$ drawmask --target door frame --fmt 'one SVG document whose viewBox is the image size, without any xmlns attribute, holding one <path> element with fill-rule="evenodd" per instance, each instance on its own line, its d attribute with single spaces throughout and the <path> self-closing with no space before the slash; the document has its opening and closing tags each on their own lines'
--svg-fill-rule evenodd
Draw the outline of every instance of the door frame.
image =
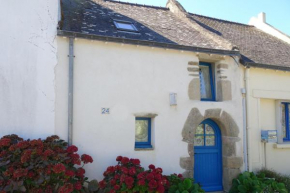
<svg viewBox="0 0 290 193">
<path fill-rule="evenodd" d="M 206 152 L 209 151 L 212 149 L 217 149 L 218 153 L 218 163 L 217 163 L 220 167 L 218 172 L 218 176 L 222 177 L 220 179 L 221 189 L 220 186 L 214 186 L 206 189 L 206 191 L 222 191 L 223 189 L 223 163 L 222 158 L 223 160 L 222 153 L 222 139 L 221 130 L 216 122 L 211 119 L 205 119 L 198 125 L 202 124 L 206 125 L 206 124 L 211 126 L 213 129 L 215 133 L 215 144 L 214 148 L 210 146 L 193 146 L 194 150 L 194 152 L 199 149 L 203 149 L 205 153 Z M 194 166 L 193 171 L 195 167 L 195 163 Z M 205 138 L 204 141 L 206 140 Z M 196 154 L 195 152 L 194 154 Z M 204 143 L 205 145 L 205 142 Z M 193 176 L 194 178 L 194 175 Z"/>
<path fill-rule="evenodd" d="M 229 191 L 232 185 L 232 180 L 238 176 L 241 172 L 241 169 L 244 163 L 240 152 L 237 152 L 237 145 L 242 143 L 239 136 L 241 130 L 239 126 L 234 119 L 231 114 L 221 108 L 207 108 L 201 112 L 198 107 L 192 107 L 186 119 L 181 133 L 182 141 L 187 144 L 186 149 L 188 156 L 180 156 L 180 168 L 184 169 L 183 176 L 185 177 L 192 178 L 194 170 L 193 171 L 194 165 L 194 136 L 195 130 L 202 121 L 206 119 L 210 119 L 214 121 L 219 127 L 221 131 L 222 139 L 222 151 L 223 173 L 223 187 L 225 191 Z"/>
</svg>

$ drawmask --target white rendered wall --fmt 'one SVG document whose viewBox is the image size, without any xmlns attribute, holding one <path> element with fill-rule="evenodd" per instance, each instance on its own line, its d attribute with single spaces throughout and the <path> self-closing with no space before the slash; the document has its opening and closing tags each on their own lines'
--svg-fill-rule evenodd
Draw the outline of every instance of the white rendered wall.
<svg viewBox="0 0 290 193">
<path fill-rule="evenodd" d="M 0 54 L 1 52 L 0 66 L 0 136 L 14 133 L 26 138 L 34 138 L 45 137 L 54 133 L 55 108 L 54 69 L 57 63 L 56 46 L 56 37 L 58 18 L 58 0 L 27 0 L 23 1 L 15 0 L 0 0 Z"/>
<path fill-rule="evenodd" d="M 290 74 L 282 71 L 269 70 L 257 68 L 250 68 L 250 88 L 251 86 L 250 95 L 250 107 L 249 111 L 250 115 L 249 125 L 250 123 L 251 147 L 251 161 L 253 166 L 253 170 L 256 171 L 264 167 L 275 170 L 275 171 L 286 174 L 290 175 L 290 171 L 286 168 L 289 168 L 290 150 L 290 144 L 286 145 L 287 149 L 278 149 L 273 147 L 277 144 L 270 143 L 266 144 L 266 150 L 263 143 L 261 143 L 261 130 L 274 130 L 278 129 L 277 122 L 279 122 L 276 110 L 276 101 L 279 100 L 290 101 Z"/>
<path fill-rule="evenodd" d="M 88 174 L 90 178 L 96 178 L 100 180 L 105 169 L 110 165 L 114 165 L 116 156 L 121 155 L 141 159 L 142 165 L 146 167 L 151 163 L 164 169 L 165 174 L 183 172 L 179 165 L 180 157 L 188 157 L 187 143 L 182 142 L 181 132 L 191 108 L 197 107 L 203 115 L 205 109 L 220 108 L 228 112 L 236 121 L 241 131 L 238 137 L 242 138 L 242 100 L 240 92 L 240 72 L 237 64 L 229 56 L 225 61 L 229 66 L 229 78 L 232 82 L 232 90 L 233 100 L 225 102 L 203 102 L 189 100 L 187 93 L 188 85 L 192 78 L 187 71 L 188 61 L 198 61 L 194 53 L 168 50 L 156 48 L 140 47 L 95 41 L 79 39 L 75 41 L 74 86 L 74 104 L 73 143 L 79 147 L 81 152 L 91 154 L 95 161 L 88 166 Z M 67 95 L 68 73 L 68 40 L 58 36 L 58 56 L 59 60 L 56 70 L 56 132 L 63 138 L 67 139 Z M 135 133 L 135 120 L 134 113 L 155 113 L 159 115 L 153 120 L 153 151 L 134 151 Z M 169 105 L 169 92 L 177 92 L 177 106 L 173 107 Z M 237 155 L 242 157 L 242 140 L 237 145 Z M 102 107 L 111 109 L 110 115 L 101 115 Z"/>
</svg>

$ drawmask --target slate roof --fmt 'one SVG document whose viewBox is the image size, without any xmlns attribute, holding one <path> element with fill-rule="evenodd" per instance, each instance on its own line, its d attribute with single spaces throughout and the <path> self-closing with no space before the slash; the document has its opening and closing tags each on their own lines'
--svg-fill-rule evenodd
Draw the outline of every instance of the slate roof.
<svg viewBox="0 0 290 193">
<path fill-rule="evenodd" d="M 142 40 L 169 44 L 191 46 L 213 49 L 228 50 L 228 48 L 214 41 L 179 18 L 167 8 L 112 1 L 96 0 L 62 0 L 62 4 L 63 22 L 61 30 L 81 33 L 91 35 L 97 35 L 109 37 L 118 37 L 132 40 Z M 290 67 L 290 44 L 287 43 L 258 29 L 253 26 L 243 24 L 194 14 L 188 14 L 190 19 L 205 29 L 219 36 L 237 46 L 242 54 L 242 59 L 246 62 L 261 64 L 280 67 Z M 113 23 L 113 19 L 131 21 L 137 28 L 140 33 L 130 33 L 118 31 Z"/>
<path fill-rule="evenodd" d="M 64 17 L 62 30 L 70 31 L 114 37 L 120 37 L 130 39 L 142 40 L 181 45 L 192 46 L 215 49 L 226 49 L 226 48 L 209 39 L 199 32 L 195 30 L 182 21 L 166 8 L 162 7 L 147 6 L 127 3 L 99 0 L 62 0 L 62 9 Z M 113 23 L 114 19 L 130 21 L 136 26 L 140 33 L 129 33 L 118 31 Z"/>
<path fill-rule="evenodd" d="M 271 65 L 284 66 L 290 67 L 290 44 L 287 43 L 258 29 L 256 27 L 239 23 L 222 20 L 199 15 L 195 14 L 190 14 L 192 19 L 197 22 L 205 28 L 223 37 L 231 42 L 237 46 L 243 56 L 243 59 L 247 62 L 252 62 Z"/>
</svg>

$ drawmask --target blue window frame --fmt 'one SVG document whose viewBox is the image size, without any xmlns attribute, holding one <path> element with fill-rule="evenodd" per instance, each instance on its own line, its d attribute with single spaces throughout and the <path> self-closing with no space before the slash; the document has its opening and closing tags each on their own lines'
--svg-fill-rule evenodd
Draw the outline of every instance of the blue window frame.
<svg viewBox="0 0 290 193">
<path fill-rule="evenodd" d="M 290 140 L 290 126 L 289 124 L 290 122 L 289 117 L 290 119 L 289 113 L 290 103 L 283 102 L 282 105 L 282 127 L 283 141 L 285 141 L 289 142 Z"/>
<path fill-rule="evenodd" d="M 199 65 L 200 69 L 199 73 L 200 81 L 200 89 L 201 101 L 215 101 L 215 88 L 214 79 L 213 75 L 212 66 L 210 63 L 200 62 Z"/>
<path fill-rule="evenodd" d="M 137 117 L 135 119 L 135 148 L 152 148 L 151 139 L 151 118 Z"/>
</svg>

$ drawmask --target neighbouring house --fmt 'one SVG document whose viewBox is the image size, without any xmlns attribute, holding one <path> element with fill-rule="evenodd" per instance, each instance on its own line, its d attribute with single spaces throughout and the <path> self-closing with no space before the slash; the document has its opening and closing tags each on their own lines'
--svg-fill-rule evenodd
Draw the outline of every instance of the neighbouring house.
<svg viewBox="0 0 290 193">
<path fill-rule="evenodd" d="M 30 14 L 23 16 L 14 16 L 9 23 L 0 16 L 0 21 L 7 24 L 9 30 L 0 32 L 5 46 L 0 46 L 1 53 L 5 54 L 0 64 L 0 87 L 2 95 L 0 97 L 1 135 L 15 133 L 27 138 L 45 137 L 54 133 L 78 146 L 80 150 L 93 156 L 95 162 L 86 168 L 90 178 L 102 179 L 102 174 L 106 167 L 115 163 L 115 156 L 122 155 L 140 159 L 145 167 L 152 163 L 163 168 L 165 174 L 174 173 L 182 173 L 187 177 L 194 177 L 207 192 L 214 191 L 229 190 L 233 179 L 241 172 L 246 170 L 255 171 L 264 167 L 289 174 L 287 161 L 290 157 L 290 130 L 289 125 L 290 85 L 290 50 L 289 37 L 266 23 L 265 14 L 252 19 L 249 25 L 189 13 L 175 0 L 169 0 L 165 8 L 106 0 L 63 0 L 59 3 L 55 0 L 33 3 L 34 11 L 29 11 L 32 5 L 28 4 L 17 9 Z M 261 130 L 278 130 L 278 143 L 261 143 Z M 1 16 L 8 15 L 15 6 L 11 3 L 5 10 L 0 9 Z"/>
<path fill-rule="evenodd" d="M 57 0 L 47 1 L 30 0 L 25 2 L 13 1 L 2 1 L 0 8 L 0 23 L 1 27 L 0 34 L 0 50 L 1 54 L 0 67 L 0 136 L 15 133 L 25 138 L 45 137 L 55 133 L 55 68 L 57 64 L 57 38 L 56 40 L 58 22 L 60 18 L 60 7 Z"/>
</svg>

